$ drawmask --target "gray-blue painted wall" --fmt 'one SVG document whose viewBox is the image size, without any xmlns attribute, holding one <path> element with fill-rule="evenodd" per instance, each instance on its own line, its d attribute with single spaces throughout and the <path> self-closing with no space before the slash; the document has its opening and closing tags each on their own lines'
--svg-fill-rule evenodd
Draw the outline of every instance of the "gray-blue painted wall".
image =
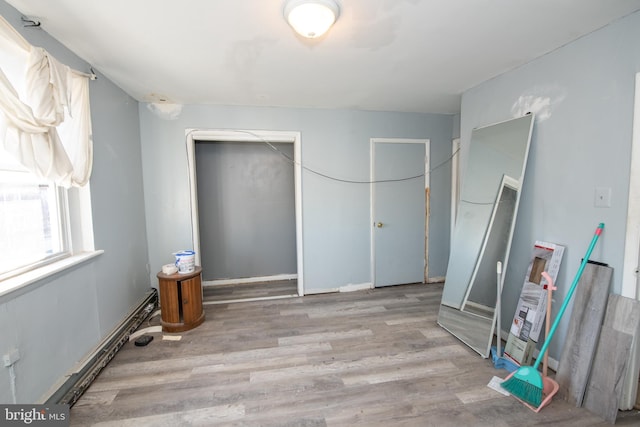
<svg viewBox="0 0 640 427">
<path fill-rule="evenodd" d="M 619 290 L 626 215 L 634 83 L 634 74 L 640 70 L 640 16 L 639 12 L 539 59 L 467 91 L 463 97 L 459 129 L 457 116 L 294 109 L 186 106 L 178 121 L 160 120 L 102 76 L 91 84 L 94 149 L 94 172 L 91 183 L 96 247 L 106 252 L 95 259 L 0 300 L 0 356 L 17 346 L 22 356 L 16 365 L 18 401 L 35 402 L 96 344 L 137 304 L 150 285 L 155 285 L 155 271 L 171 260 L 170 252 L 190 246 L 191 238 L 184 128 L 223 128 L 296 130 L 302 132 L 302 160 L 311 167 L 347 178 L 369 178 L 368 140 L 372 137 L 431 138 L 432 166 L 445 162 L 450 153 L 450 139 L 458 133 L 466 144 L 473 127 L 511 118 L 513 104 L 523 95 L 563 97 L 562 102 L 554 102 L 550 118 L 536 124 L 529 165 L 507 279 L 503 319 L 510 320 L 535 240 L 542 239 L 567 245 L 567 249 L 558 285 L 567 288 L 597 223 L 603 220 L 608 226 L 593 256 L 614 266 L 614 290 Z M 320 290 L 369 281 L 369 256 L 368 191 L 323 181 L 305 174 L 303 185 L 306 288 Z M 449 166 L 445 166 L 432 173 L 430 264 L 432 276 L 445 275 L 449 248 Z M 89 66 L 41 30 L 23 30 L 16 10 L 0 0 L 0 13 L 33 44 L 43 46 L 64 62 L 80 70 Z M 593 187 L 610 186 L 614 190 L 611 209 L 593 208 Z M 0 367 L 0 402 L 11 402 L 8 370 Z M 557 347 L 562 341 L 562 329 L 550 352 L 557 358 Z M 151 263 L 150 274 L 144 265 Z"/>
<path fill-rule="evenodd" d="M 612 292 L 620 293 L 626 222 L 635 84 L 635 74 L 640 71 L 640 12 L 631 15 L 516 69 L 474 87 L 463 94 L 461 109 L 461 141 L 467 147 L 472 128 L 511 118 L 515 107 L 537 98 L 541 106 L 548 97 L 550 108 L 535 123 L 528 164 L 503 297 L 503 330 L 507 330 L 512 319 L 531 255 L 534 241 L 541 240 L 565 245 L 566 249 L 560 272 L 553 313 L 554 317 L 572 282 L 598 223 L 605 222 L 605 230 L 598 242 L 591 258 L 611 265 L 614 269 Z M 594 208 L 594 191 L 596 186 L 612 188 L 612 204 L 610 208 Z M 550 346 L 550 355 L 558 360 L 568 325 L 570 309 Z"/>
<path fill-rule="evenodd" d="M 350 180 L 368 180 L 370 172 L 370 138 L 428 138 L 431 142 L 431 166 L 443 165 L 431 173 L 431 207 L 429 245 L 429 259 L 430 277 L 444 276 L 448 262 L 450 193 L 450 156 L 454 116 L 448 115 L 330 110 L 186 105 L 177 120 L 165 120 L 152 113 L 145 104 L 140 104 L 140 111 L 147 228 L 152 281 L 162 265 L 172 261 L 172 252 L 191 246 L 192 235 L 185 136 L 185 128 L 299 131 L 301 136 L 302 165 L 335 177 Z M 371 283 L 370 250 L 370 197 L 368 185 L 334 182 L 305 171 L 302 178 L 302 187 L 305 293 L 330 291 L 344 286 Z"/>
<path fill-rule="evenodd" d="M 94 165 L 90 183 L 96 248 L 104 250 L 104 254 L 75 267 L 9 295 L 0 298 L 0 357 L 16 347 L 22 357 L 15 365 L 17 398 L 18 402 L 27 403 L 36 402 L 117 325 L 139 302 L 150 287 L 146 266 L 148 261 L 143 194 L 138 109 L 137 102 L 101 75 L 90 83 L 91 109 L 93 125 Z M 33 45 L 43 47 L 64 63 L 78 70 L 88 72 L 90 66 L 40 29 L 23 29 L 20 20 L 20 14 L 5 2 L 0 0 L 0 14 L 11 24 Z M 0 403 L 13 402 L 8 369 L 2 366 L 0 370 Z"/>
</svg>

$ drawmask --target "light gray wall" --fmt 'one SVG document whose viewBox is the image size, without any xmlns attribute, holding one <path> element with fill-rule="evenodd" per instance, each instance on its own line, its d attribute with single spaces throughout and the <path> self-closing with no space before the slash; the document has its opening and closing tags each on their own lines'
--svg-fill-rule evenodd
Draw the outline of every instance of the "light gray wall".
<svg viewBox="0 0 640 427">
<path fill-rule="evenodd" d="M 445 164 L 431 173 L 430 276 L 443 276 L 447 265 L 449 248 L 450 164 L 446 161 L 450 158 L 453 116 L 445 115 L 371 112 L 342 110 L 230 107 L 186 105 L 177 120 L 165 120 L 154 115 L 144 104 L 140 104 L 140 112 L 147 225 L 152 282 L 162 265 L 172 261 L 172 252 L 192 246 L 188 175 L 185 142 L 185 128 L 301 131 L 302 164 L 320 172 L 343 179 L 368 181 L 370 165 L 370 138 L 429 138 L 431 142 L 431 165 Z M 310 293 L 327 291 L 351 284 L 370 283 L 370 234 L 369 213 L 370 205 L 369 186 L 331 181 L 305 171 L 302 180 L 302 187 L 305 291 Z"/>
<path fill-rule="evenodd" d="M 91 109 L 93 125 L 94 163 L 91 188 L 96 249 L 105 250 L 103 255 L 14 293 L 0 298 L 0 357 L 16 347 L 22 358 L 15 364 L 17 397 L 19 402 L 27 403 L 36 402 L 119 323 L 149 289 L 150 283 L 146 268 L 147 254 L 139 134 L 138 103 L 101 75 L 90 83 Z M 4 2 L 0 0 L 0 14 L 22 34 L 32 45 L 44 47 L 58 59 L 76 69 L 88 72 L 89 66 L 52 38 L 42 29 L 23 29 L 20 20 L 21 14 Z M 11 403 L 13 398 L 10 389 L 9 369 L 0 366 L 0 403 Z"/>
<path fill-rule="evenodd" d="M 553 312 L 554 317 L 577 271 L 598 223 L 605 222 L 605 230 L 590 259 L 608 263 L 614 268 L 613 291 L 620 294 L 627 206 L 635 74 L 640 70 L 640 11 L 621 20 L 512 71 L 499 76 L 465 92 L 461 103 L 461 138 L 463 145 L 468 147 L 471 130 L 475 127 L 500 121 L 513 117 L 516 111 L 532 110 L 539 113 L 535 124 L 515 235 L 503 294 L 502 330 L 508 330 L 524 280 L 535 239 L 566 245 Z M 594 208 L 594 190 L 596 186 L 610 187 L 612 191 L 612 208 Z M 550 347 L 550 355 L 558 360 L 570 315 L 569 309 Z M 539 112 L 533 105 L 544 106 L 546 102 L 550 107 Z"/>
<path fill-rule="evenodd" d="M 195 146 L 201 262 L 203 280 L 234 279 L 295 274 L 297 272 L 294 171 L 293 163 L 286 158 L 293 159 L 293 143 L 274 143 L 270 146 L 262 142 L 196 142 Z"/>
</svg>

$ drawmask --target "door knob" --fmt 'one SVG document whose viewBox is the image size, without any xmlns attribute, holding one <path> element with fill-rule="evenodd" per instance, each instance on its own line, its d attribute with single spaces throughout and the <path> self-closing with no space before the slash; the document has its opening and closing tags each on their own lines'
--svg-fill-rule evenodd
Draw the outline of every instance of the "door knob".
<svg viewBox="0 0 640 427">
<path fill-rule="evenodd" d="M 377 228 L 382 228 L 383 224 L 384 223 L 379 222 L 376 224 Z"/>
</svg>

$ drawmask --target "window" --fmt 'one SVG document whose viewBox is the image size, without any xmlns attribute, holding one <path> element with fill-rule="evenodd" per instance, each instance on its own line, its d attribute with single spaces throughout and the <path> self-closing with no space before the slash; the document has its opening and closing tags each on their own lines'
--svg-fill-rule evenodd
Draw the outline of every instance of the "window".
<svg viewBox="0 0 640 427">
<path fill-rule="evenodd" d="M 49 180 L 39 179 L 16 162 L 0 148 L 0 295 L 4 294 L 39 279 L 102 253 L 94 250 L 93 230 L 89 183 L 83 187 L 66 189 Z"/>
<path fill-rule="evenodd" d="M 0 71 L 0 296 L 27 284 L 98 254 L 94 249 L 89 184 L 93 158 L 89 104 L 89 80 L 92 76 L 71 69 L 58 61 L 42 48 L 32 46 L 0 16 L 0 61 L 3 65 Z"/>
<path fill-rule="evenodd" d="M 66 189 L 46 179 L 40 179 L 14 161 L 0 147 L 0 295 L 52 273 L 102 253 L 94 249 L 92 217 L 90 198 L 90 188 L 88 184 L 81 188 Z"/>
<path fill-rule="evenodd" d="M 47 264 L 70 254 L 67 214 L 67 192 L 50 181 L 38 179 L 31 173 L 11 164 L 10 157 L 6 154 L 0 162 L 0 234 L 2 238 L 0 246 L 0 280 L 23 272 L 27 269 Z"/>
</svg>

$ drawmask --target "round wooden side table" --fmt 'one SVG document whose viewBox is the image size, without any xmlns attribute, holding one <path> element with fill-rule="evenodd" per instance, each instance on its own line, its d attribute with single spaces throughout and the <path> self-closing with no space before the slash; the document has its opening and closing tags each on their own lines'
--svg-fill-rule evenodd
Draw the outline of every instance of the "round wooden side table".
<svg viewBox="0 0 640 427">
<path fill-rule="evenodd" d="M 168 275 L 160 272 L 156 275 L 159 280 L 159 284 L 162 330 L 169 333 L 186 331 L 195 328 L 204 322 L 205 318 L 202 301 L 203 297 L 201 281 L 201 277 L 202 267 L 196 266 L 194 272 L 185 274 L 174 274 Z"/>
</svg>

